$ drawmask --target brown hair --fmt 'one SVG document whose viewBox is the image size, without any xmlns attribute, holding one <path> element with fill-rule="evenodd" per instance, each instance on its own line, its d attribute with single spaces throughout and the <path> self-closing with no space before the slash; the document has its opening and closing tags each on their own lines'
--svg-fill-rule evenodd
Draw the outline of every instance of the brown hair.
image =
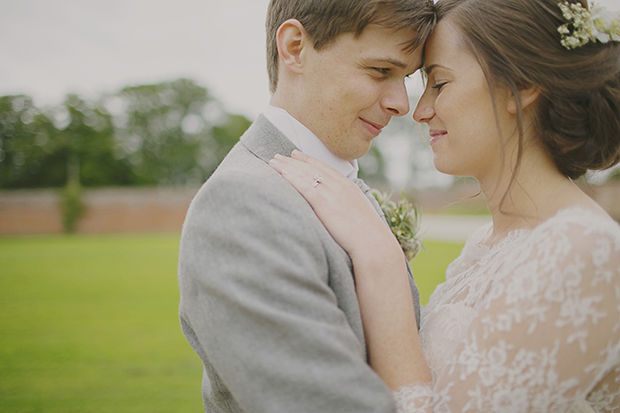
<svg viewBox="0 0 620 413">
<path fill-rule="evenodd" d="M 412 50 L 425 42 L 434 26 L 436 19 L 432 0 L 271 0 L 268 10 L 266 23 L 267 41 L 267 65 L 270 82 L 270 92 L 275 92 L 278 81 L 278 52 L 276 42 L 276 33 L 281 24 L 289 19 L 299 20 L 313 41 L 316 51 L 326 47 L 339 35 L 348 32 L 354 32 L 358 37 L 367 25 L 376 24 L 395 29 L 414 29 L 417 33 L 405 47 Z"/>
<path fill-rule="evenodd" d="M 507 85 L 516 98 L 519 90 L 532 86 L 540 87 L 541 93 L 537 103 L 536 127 L 543 145 L 560 172 L 572 179 L 580 177 L 589 169 L 606 169 L 620 162 L 620 42 L 591 42 L 579 48 L 568 50 L 562 46 L 558 27 L 568 22 L 563 16 L 556 0 L 440 0 L 437 5 L 438 19 L 448 18 L 458 26 L 464 35 L 465 44 L 480 63 L 492 90 L 494 84 Z M 523 145 L 522 103 L 517 99 L 519 127 L 519 150 L 517 168 L 520 162 Z M 587 1 L 569 0 L 587 7 Z"/>
</svg>

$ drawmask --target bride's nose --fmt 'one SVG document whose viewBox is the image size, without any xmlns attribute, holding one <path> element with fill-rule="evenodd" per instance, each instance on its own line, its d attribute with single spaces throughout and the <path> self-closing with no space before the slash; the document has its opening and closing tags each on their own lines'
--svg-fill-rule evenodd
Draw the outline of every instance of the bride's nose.
<svg viewBox="0 0 620 413">
<path fill-rule="evenodd" d="M 435 114 L 432 102 L 429 96 L 425 92 L 420 99 L 414 111 L 413 115 L 413 119 L 417 122 L 422 123 L 426 123 L 433 118 Z"/>
</svg>

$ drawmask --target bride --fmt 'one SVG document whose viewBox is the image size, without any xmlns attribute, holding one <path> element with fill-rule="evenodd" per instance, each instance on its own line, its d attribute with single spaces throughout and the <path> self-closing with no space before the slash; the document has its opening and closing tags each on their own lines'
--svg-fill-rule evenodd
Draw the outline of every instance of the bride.
<svg viewBox="0 0 620 413">
<path fill-rule="evenodd" d="M 441 0 L 437 5 L 439 24 L 425 47 L 426 89 L 413 114 L 416 121 L 429 124 L 434 166 L 441 172 L 477 178 L 493 220 L 470 236 L 460 256 L 447 268 L 446 282 L 437 287 L 424 311 L 418 331 L 407 286 L 407 272 L 399 245 L 356 185 L 322 163 L 296 151 L 291 158 L 277 156 L 270 164 L 300 191 L 335 238 L 351 256 L 372 366 L 394 393 L 400 412 L 521 412 L 618 411 L 620 407 L 620 226 L 572 182 L 590 169 L 604 169 L 619 163 L 620 151 L 620 20 L 575 0 L 558 4 L 558 0 Z"/>
</svg>

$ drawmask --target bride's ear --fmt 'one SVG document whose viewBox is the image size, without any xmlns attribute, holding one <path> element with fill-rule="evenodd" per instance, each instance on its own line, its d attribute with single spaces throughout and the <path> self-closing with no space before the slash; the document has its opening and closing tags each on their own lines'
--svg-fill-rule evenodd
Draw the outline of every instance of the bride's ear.
<svg viewBox="0 0 620 413">
<path fill-rule="evenodd" d="M 302 56 L 303 48 L 308 46 L 307 34 L 301 22 L 295 19 L 288 19 L 277 30 L 276 39 L 280 62 L 283 66 L 293 73 L 298 74 L 302 72 L 303 63 Z"/>
<path fill-rule="evenodd" d="M 540 95 L 541 91 L 538 87 L 534 86 L 530 86 L 519 91 L 519 98 L 521 102 L 522 110 L 526 109 L 528 107 L 537 100 Z M 508 100 L 508 113 L 515 115 L 518 113 L 518 107 L 517 102 L 514 96 Z"/>
</svg>

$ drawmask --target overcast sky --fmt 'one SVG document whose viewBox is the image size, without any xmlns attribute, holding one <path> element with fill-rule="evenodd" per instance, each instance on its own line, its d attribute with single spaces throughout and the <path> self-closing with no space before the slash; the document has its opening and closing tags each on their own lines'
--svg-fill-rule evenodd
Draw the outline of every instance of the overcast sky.
<svg viewBox="0 0 620 413">
<path fill-rule="evenodd" d="M 114 92 L 125 86 L 173 80 L 182 77 L 190 78 L 207 87 L 226 104 L 227 109 L 254 118 L 269 98 L 265 63 L 264 22 L 268 0 L 52 0 L 0 0 L 0 95 L 23 93 L 33 96 L 38 105 L 59 104 L 67 93 L 90 95 L 105 92 Z"/>
<path fill-rule="evenodd" d="M 215 96 L 222 100 L 229 111 L 241 113 L 253 120 L 269 100 L 267 75 L 265 66 L 264 23 L 268 0 L 0 0 L 0 95 L 23 93 L 32 96 L 38 106 L 59 104 L 67 93 L 76 93 L 87 96 L 116 91 L 125 86 L 159 82 L 187 76 L 210 89 Z M 599 0 L 600 4 L 620 12 L 619 0 Z"/>
</svg>

